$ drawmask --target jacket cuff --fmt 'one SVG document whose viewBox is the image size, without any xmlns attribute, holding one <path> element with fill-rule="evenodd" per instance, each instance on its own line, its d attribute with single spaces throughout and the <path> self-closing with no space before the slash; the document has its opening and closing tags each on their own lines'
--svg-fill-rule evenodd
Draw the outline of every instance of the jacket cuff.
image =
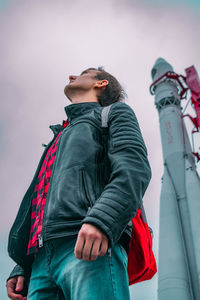
<svg viewBox="0 0 200 300">
<path fill-rule="evenodd" d="M 10 274 L 7 280 L 5 281 L 7 281 L 12 278 L 17 276 L 21 276 L 25 277 L 25 273 L 23 268 L 21 266 L 17 265 L 16 265 Z"/>
</svg>

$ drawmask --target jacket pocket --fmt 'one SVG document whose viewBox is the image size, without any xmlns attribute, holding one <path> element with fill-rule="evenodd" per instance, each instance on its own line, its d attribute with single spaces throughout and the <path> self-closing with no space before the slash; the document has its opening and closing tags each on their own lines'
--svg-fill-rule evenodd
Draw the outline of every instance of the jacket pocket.
<svg viewBox="0 0 200 300">
<path fill-rule="evenodd" d="M 50 222 L 54 222 L 59 219 L 59 222 L 75 222 L 82 219 L 86 216 L 88 209 L 89 205 L 88 198 L 85 193 L 85 185 L 83 177 L 82 170 L 78 164 L 68 169 L 64 169 L 59 172 L 58 176 L 54 175 L 54 182 L 51 183 L 52 189 L 49 195 L 48 207 L 47 216 Z"/>
<path fill-rule="evenodd" d="M 83 201 L 86 202 L 87 202 L 88 206 L 88 208 L 91 208 L 93 205 L 92 200 L 91 202 L 91 198 L 89 194 L 89 190 L 88 188 L 86 176 L 85 171 L 86 170 L 82 169 L 80 170 L 81 174 L 80 176 L 81 180 L 82 192 Z"/>
</svg>

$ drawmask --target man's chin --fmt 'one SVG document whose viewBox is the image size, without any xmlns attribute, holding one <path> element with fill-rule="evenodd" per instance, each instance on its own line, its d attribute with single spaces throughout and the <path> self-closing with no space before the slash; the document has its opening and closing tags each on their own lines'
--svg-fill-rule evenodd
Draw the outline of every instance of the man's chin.
<svg viewBox="0 0 200 300">
<path fill-rule="evenodd" d="M 70 102 L 72 102 L 72 100 L 69 95 L 65 93 L 65 95 Z"/>
<path fill-rule="evenodd" d="M 65 86 L 64 91 L 65 96 L 71 101 L 69 94 L 69 91 L 68 86 L 69 85 Z"/>
<path fill-rule="evenodd" d="M 67 86 L 66 85 L 64 89 L 64 93 L 67 97 Z"/>
</svg>

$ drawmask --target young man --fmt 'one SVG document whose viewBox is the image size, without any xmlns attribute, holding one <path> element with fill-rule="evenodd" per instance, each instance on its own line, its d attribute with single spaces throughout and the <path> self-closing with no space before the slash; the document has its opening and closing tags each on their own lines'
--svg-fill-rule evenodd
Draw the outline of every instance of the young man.
<svg viewBox="0 0 200 300">
<path fill-rule="evenodd" d="M 10 299 L 26 300 L 26 292 L 23 287 L 28 286 L 28 294 L 27 299 L 33 300 L 46 299 L 71 299 L 76 300 L 121 299 L 126 300 L 130 299 L 128 282 L 127 263 L 130 239 L 132 228 L 130 220 L 134 217 L 142 202 L 142 198 L 150 180 L 151 172 L 147 156 L 147 151 L 133 110 L 126 104 L 122 102 L 123 96 L 123 91 L 119 83 L 113 76 L 102 69 L 89 68 L 77 76 L 69 76 L 69 82 L 64 89 L 64 93 L 72 103 L 66 107 L 67 120 L 61 124 L 50 126 L 54 134 L 54 138 L 47 146 L 42 156 L 32 182 L 23 199 L 16 218 L 9 235 L 8 248 L 9 255 L 17 264 L 11 273 L 7 282 L 7 292 Z M 113 103 L 108 115 L 108 130 L 102 129 L 102 107 Z"/>
</svg>

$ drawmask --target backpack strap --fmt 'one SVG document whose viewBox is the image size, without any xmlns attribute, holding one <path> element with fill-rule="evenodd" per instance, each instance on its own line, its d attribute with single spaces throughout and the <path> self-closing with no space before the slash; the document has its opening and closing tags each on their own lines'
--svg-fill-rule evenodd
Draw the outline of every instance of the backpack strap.
<svg viewBox="0 0 200 300">
<path fill-rule="evenodd" d="M 109 105 L 102 108 L 101 116 L 101 120 L 102 126 L 103 128 L 108 127 L 108 116 L 110 109 L 112 105 L 112 104 Z"/>
<path fill-rule="evenodd" d="M 143 204 L 143 202 L 140 208 L 141 212 L 141 216 L 144 223 L 148 224 L 145 212 Z M 153 239 L 153 232 L 152 228 L 148 226 L 150 234 L 151 234 L 151 235 Z"/>
<path fill-rule="evenodd" d="M 141 214 L 143 221 L 143 222 L 147 223 L 147 220 L 144 208 L 143 203 L 142 204 L 140 208 L 141 210 Z"/>
</svg>

